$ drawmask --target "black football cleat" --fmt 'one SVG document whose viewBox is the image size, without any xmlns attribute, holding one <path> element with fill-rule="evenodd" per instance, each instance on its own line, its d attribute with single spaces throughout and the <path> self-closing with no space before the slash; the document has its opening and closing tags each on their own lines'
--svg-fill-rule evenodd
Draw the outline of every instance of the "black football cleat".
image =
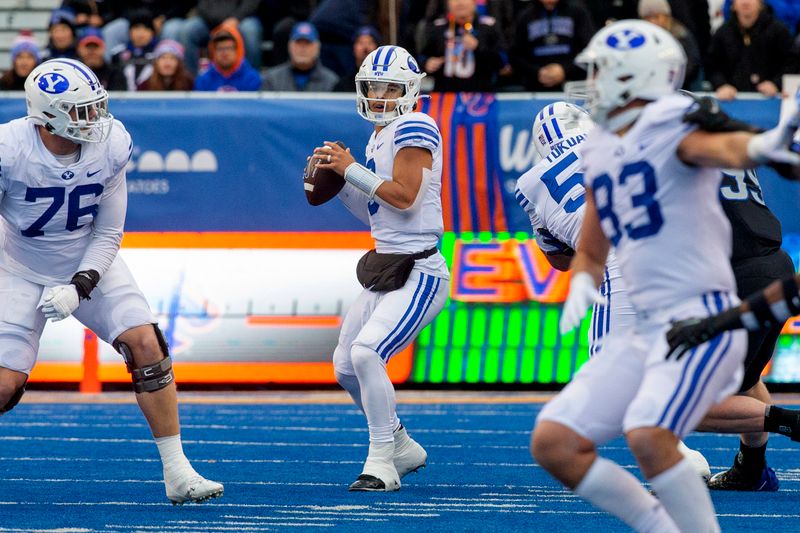
<svg viewBox="0 0 800 533">
<path fill-rule="evenodd" d="M 358 476 L 357 480 L 350 485 L 348 489 L 350 491 L 375 492 L 386 492 L 399 490 L 400 486 L 399 481 L 391 483 L 388 488 L 384 481 L 374 476 L 367 474 L 362 474 Z"/>
<path fill-rule="evenodd" d="M 711 477 L 707 485 L 710 490 L 742 491 L 755 492 L 774 492 L 778 490 L 780 484 L 773 469 L 766 464 L 759 474 L 755 475 L 748 475 L 736 462 L 730 469 L 716 474 Z"/>
</svg>

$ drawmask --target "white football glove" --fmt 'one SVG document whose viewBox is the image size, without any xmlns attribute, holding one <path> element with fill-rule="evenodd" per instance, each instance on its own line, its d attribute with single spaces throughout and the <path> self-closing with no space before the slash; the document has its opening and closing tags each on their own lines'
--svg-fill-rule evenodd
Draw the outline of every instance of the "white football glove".
<svg viewBox="0 0 800 533">
<path fill-rule="evenodd" d="M 568 297 L 564 304 L 560 321 L 560 332 L 564 334 L 579 325 L 586 314 L 588 308 L 593 304 L 604 304 L 605 300 L 599 292 L 592 276 L 586 272 L 582 271 L 574 274 L 571 278 Z"/>
<path fill-rule="evenodd" d="M 56 321 L 63 320 L 72 314 L 79 306 L 79 297 L 75 285 L 71 284 L 61 285 L 50 288 L 43 298 L 41 308 L 46 318 Z"/>
<path fill-rule="evenodd" d="M 800 155 L 789 148 L 800 124 L 800 112 L 798 100 L 800 96 L 800 90 L 792 100 L 786 104 L 791 108 L 785 119 L 774 128 L 753 136 L 747 144 L 747 157 L 760 164 L 771 162 L 788 164 L 794 166 L 800 165 Z"/>
</svg>

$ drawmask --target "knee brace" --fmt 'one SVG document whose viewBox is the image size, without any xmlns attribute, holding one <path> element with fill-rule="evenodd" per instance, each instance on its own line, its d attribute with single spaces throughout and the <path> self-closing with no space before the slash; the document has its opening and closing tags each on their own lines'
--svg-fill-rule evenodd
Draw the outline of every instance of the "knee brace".
<svg viewBox="0 0 800 533">
<path fill-rule="evenodd" d="M 164 357 L 160 362 L 140 368 L 136 368 L 132 351 L 127 344 L 118 340 L 114 342 L 113 346 L 124 358 L 128 372 L 131 374 L 132 382 L 136 393 L 154 392 L 164 388 L 174 381 L 174 375 L 166 341 L 157 325 L 153 324 L 155 334 Z"/>
<path fill-rule="evenodd" d="M 0 415 L 1 415 L 13 409 L 19 402 L 25 391 L 25 382 L 23 385 L 19 387 L 4 406 L 0 407 Z"/>
</svg>

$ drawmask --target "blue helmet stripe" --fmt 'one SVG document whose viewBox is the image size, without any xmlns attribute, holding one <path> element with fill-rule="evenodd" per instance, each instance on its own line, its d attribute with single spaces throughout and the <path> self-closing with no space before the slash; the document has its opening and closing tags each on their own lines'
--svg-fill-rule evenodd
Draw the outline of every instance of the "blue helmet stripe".
<svg viewBox="0 0 800 533">
<path fill-rule="evenodd" d="M 74 68 L 79 72 L 86 78 L 90 85 L 92 90 L 95 90 L 95 85 L 100 84 L 96 77 L 93 73 L 91 75 L 77 64 L 72 62 L 59 60 L 52 60 L 52 61 L 68 65 Z"/>
<path fill-rule="evenodd" d="M 379 63 L 380 57 L 384 50 L 384 46 L 377 49 L 377 50 L 373 60 L 373 70 L 377 70 L 378 65 Z"/>
<path fill-rule="evenodd" d="M 385 58 L 384 57 L 383 67 L 383 71 L 387 71 L 390 64 L 394 55 L 395 55 L 395 51 L 396 47 L 395 46 L 391 46 L 388 51 Z"/>
<path fill-rule="evenodd" d="M 557 119 L 552 117 L 551 122 L 551 123 L 555 131 L 555 133 L 558 139 L 562 139 L 563 135 L 558 125 Z"/>
<path fill-rule="evenodd" d="M 553 140 L 546 125 L 544 125 L 543 124 L 542 129 L 547 139 L 548 143 L 552 143 L 554 141 Z"/>
</svg>

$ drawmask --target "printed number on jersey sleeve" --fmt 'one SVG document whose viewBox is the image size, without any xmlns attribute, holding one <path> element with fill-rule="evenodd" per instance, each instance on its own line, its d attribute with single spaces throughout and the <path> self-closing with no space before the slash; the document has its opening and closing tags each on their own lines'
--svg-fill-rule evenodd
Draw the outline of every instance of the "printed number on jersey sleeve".
<svg viewBox="0 0 800 533">
<path fill-rule="evenodd" d="M 601 175 L 593 181 L 593 191 L 598 213 L 605 232 L 611 243 L 615 246 L 619 243 L 623 230 L 630 240 L 643 239 L 657 234 L 663 225 L 663 216 L 659 205 L 655 198 L 657 187 L 654 168 L 646 161 L 639 161 L 624 166 L 618 180 L 620 185 L 633 182 L 637 177 L 645 187 L 643 191 L 630 197 L 632 208 L 641 208 L 645 210 L 647 220 L 637 225 L 627 224 L 621 229 L 619 219 L 613 208 L 613 183 L 609 175 Z"/>
<path fill-rule="evenodd" d="M 65 227 L 66 231 L 74 231 L 82 227 L 87 223 L 79 223 L 82 216 L 91 216 L 92 220 L 96 216 L 98 207 L 96 203 L 89 205 L 81 206 L 81 199 L 87 196 L 96 198 L 100 196 L 104 189 L 103 185 L 96 183 L 76 186 L 67 196 L 65 187 L 49 187 L 37 188 L 29 187 L 26 192 L 25 201 L 34 203 L 42 199 L 50 199 L 52 202 L 35 222 L 21 232 L 24 237 L 35 237 L 44 235 L 43 227 L 52 219 L 65 203 L 65 197 L 67 200 L 67 219 Z"/>
</svg>

